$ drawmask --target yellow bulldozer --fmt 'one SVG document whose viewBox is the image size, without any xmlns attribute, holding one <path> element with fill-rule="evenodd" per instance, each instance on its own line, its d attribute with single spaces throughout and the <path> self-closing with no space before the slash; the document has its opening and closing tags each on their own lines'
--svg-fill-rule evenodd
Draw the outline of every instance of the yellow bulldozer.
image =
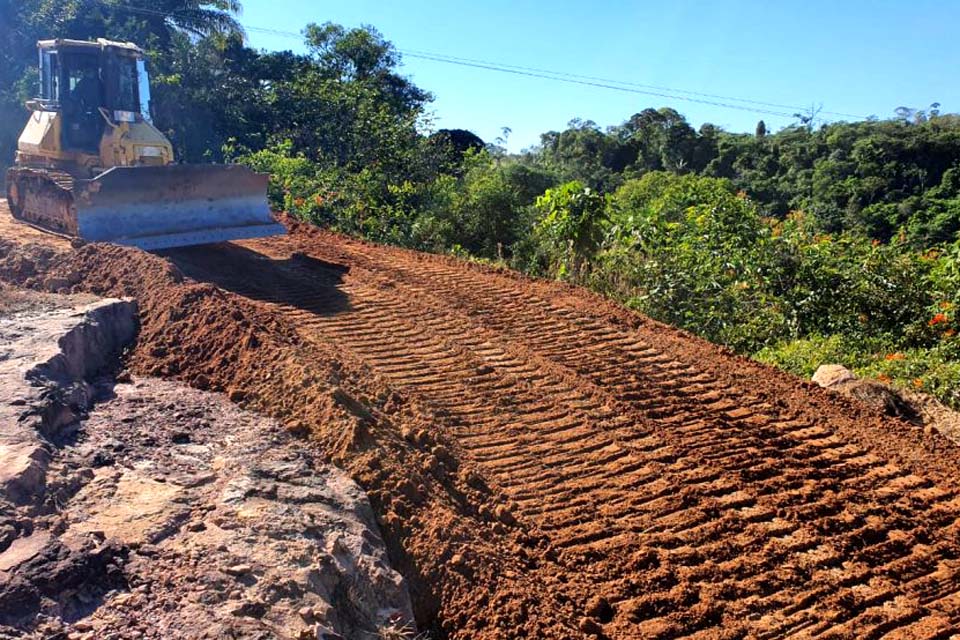
<svg viewBox="0 0 960 640">
<path fill-rule="evenodd" d="M 286 232 L 271 216 L 267 199 L 268 177 L 238 165 L 176 165 L 171 143 L 152 123 L 150 115 L 150 87 L 142 49 L 133 44 L 100 39 L 95 42 L 58 39 L 39 42 L 40 96 L 26 104 L 31 114 L 19 140 L 15 163 L 6 176 L 8 205 L 16 218 L 49 231 L 92 242 L 101 241 L 130 245 L 150 250 L 277 235 Z"/>
</svg>

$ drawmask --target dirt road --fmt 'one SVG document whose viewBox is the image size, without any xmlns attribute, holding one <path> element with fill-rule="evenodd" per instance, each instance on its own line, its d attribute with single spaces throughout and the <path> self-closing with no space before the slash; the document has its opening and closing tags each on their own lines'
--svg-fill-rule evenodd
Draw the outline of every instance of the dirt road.
<svg viewBox="0 0 960 640">
<path fill-rule="evenodd" d="M 285 355 L 270 371 L 299 371 L 304 384 L 281 393 L 272 375 L 204 370 L 202 382 L 229 388 L 243 382 L 265 410 L 285 406 L 323 433 L 322 414 L 311 414 L 311 361 L 323 372 L 336 352 L 336 382 L 352 391 L 346 404 L 381 442 L 375 462 L 364 445 L 336 454 L 368 491 L 404 575 L 411 581 L 420 621 L 451 637 L 768 638 L 948 638 L 960 631 L 959 455 L 943 438 L 899 422 L 874 416 L 834 395 L 626 311 L 583 290 L 444 258 L 376 246 L 295 225 L 289 237 L 169 252 L 167 256 L 187 277 L 216 286 L 230 303 L 269 319 L 272 334 L 285 336 L 269 349 Z M 101 278 L 121 254 L 89 246 L 71 268 Z M 181 362 L 169 374 L 195 380 L 202 361 L 183 334 Z M 149 369 L 155 342 L 138 347 L 140 367 Z M 146 321 L 148 339 L 162 334 L 160 316 Z M 112 281 L 107 291 L 137 287 Z M 402 493 L 414 507 L 397 506 Z M 380 434 L 399 430 L 404 440 Z"/>
</svg>

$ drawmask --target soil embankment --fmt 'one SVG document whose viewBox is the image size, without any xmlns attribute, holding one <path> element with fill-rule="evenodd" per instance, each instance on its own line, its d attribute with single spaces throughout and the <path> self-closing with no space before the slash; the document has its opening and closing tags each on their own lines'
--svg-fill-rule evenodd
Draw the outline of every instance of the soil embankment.
<svg viewBox="0 0 960 640">
<path fill-rule="evenodd" d="M 197 387 L 225 390 L 237 402 L 276 416 L 296 433 L 311 434 L 328 458 L 345 467 L 369 494 L 396 567 L 409 581 L 418 620 L 438 634 L 456 638 L 773 638 L 790 636 L 848 638 L 947 638 L 960 630 L 960 497 L 958 448 L 934 432 L 869 412 L 855 403 L 632 313 L 583 290 L 446 258 L 381 247 L 291 223 L 291 236 L 151 255 L 116 247 L 87 246 L 49 261 L 40 249 L 8 244 L 0 250 L 0 274 L 31 285 L 76 280 L 70 290 L 138 297 L 143 328 L 129 364 L 135 371 L 185 380 Z"/>
</svg>

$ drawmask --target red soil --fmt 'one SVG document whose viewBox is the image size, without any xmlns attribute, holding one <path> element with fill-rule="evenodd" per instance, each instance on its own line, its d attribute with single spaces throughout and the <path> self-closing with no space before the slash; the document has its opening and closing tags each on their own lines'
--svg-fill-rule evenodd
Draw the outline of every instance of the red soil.
<svg viewBox="0 0 960 640">
<path fill-rule="evenodd" d="M 285 419 L 291 429 L 309 434 L 328 457 L 348 470 L 368 492 L 398 569 L 409 579 L 420 624 L 450 638 L 770 638 L 790 636 L 846 638 L 947 638 L 960 629 L 958 450 L 946 440 L 901 422 L 876 416 L 849 401 L 628 311 L 583 290 L 445 258 L 380 247 L 292 223 L 289 237 L 174 251 L 162 256 L 99 244 L 72 250 L 0 241 L 0 277 L 21 284 L 139 297 L 143 327 L 130 368 L 228 392 L 235 401 Z"/>
</svg>

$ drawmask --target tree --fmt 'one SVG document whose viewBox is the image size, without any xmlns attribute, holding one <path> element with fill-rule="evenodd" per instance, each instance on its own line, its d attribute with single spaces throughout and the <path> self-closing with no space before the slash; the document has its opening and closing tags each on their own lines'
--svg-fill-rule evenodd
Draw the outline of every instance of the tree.
<svg viewBox="0 0 960 640">
<path fill-rule="evenodd" d="M 486 148 L 486 143 L 477 135 L 469 131 L 461 129 L 441 129 L 429 136 L 429 143 L 436 163 L 436 167 L 438 171 L 455 175 L 462 175 L 465 156 L 469 153 L 478 153 Z"/>
<path fill-rule="evenodd" d="M 562 132 L 549 132 L 542 135 L 539 149 L 537 153 L 537 162 L 549 170 L 559 173 L 563 179 L 569 181 L 576 180 L 596 190 L 605 192 L 613 189 L 619 182 L 618 174 L 624 170 L 632 158 L 632 154 L 626 158 L 621 155 L 622 146 L 615 136 L 603 133 L 594 121 L 575 119 L 568 122 L 568 129 Z"/>
<path fill-rule="evenodd" d="M 606 198 L 594 190 L 575 180 L 545 192 L 535 203 L 541 215 L 537 228 L 554 255 L 554 273 L 559 277 L 569 277 L 575 281 L 581 280 L 589 267 L 589 262 L 600 246 L 606 220 Z"/>
<path fill-rule="evenodd" d="M 767 130 L 765 122 L 761 120 L 757 123 L 755 134 L 757 138 L 763 138 L 767 135 Z"/>
<path fill-rule="evenodd" d="M 175 48 L 183 46 L 199 46 L 209 37 L 235 38 L 242 42 L 242 29 L 235 15 L 242 9 L 238 0 L 156 0 L 148 7 L 118 2 L 89 3 L 81 0 L 0 0 L 0 60 L 0 169 L 12 161 L 17 139 L 28 114 L 23 106 L 24 101 L 36 93 L 36 42 L 41 39 L 64 38 L 86 40 L 104 37 L 135 42 L 146 49 L 157 78 L 171 77 L 170 68 Z M 171 134 L 189 126 L 185 121 L 172 121 L 161 118 L 158 123 Z M 184 92 L 167 92 L 173 99 L 183 100 Z M 165 90 L 162 86 L 156 96 L 162 102 Z M 192 88 L 193 96 L 202 93 L 201 88 Z M 205 91 L 214 92 L 216 87 L 207 87 Z M 183 140 L 194 139 L 189 136 L 178 136 Z M 181 108 L 176 115 L 184 115 Z"/>
</svg>

